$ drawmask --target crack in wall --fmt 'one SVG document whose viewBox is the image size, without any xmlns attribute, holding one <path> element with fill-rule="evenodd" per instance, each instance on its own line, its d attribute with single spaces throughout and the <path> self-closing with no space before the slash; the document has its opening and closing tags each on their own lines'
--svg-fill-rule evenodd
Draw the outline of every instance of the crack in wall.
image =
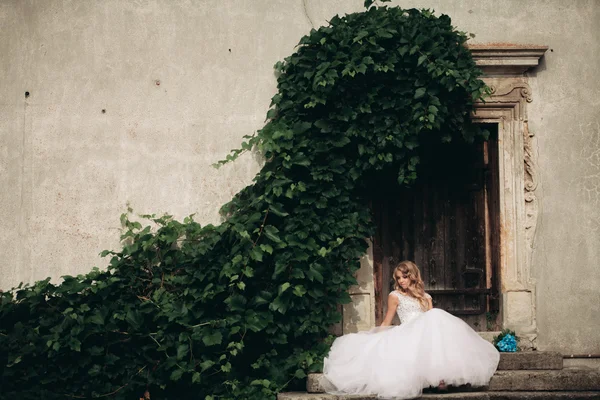
<svg viewBox="0 0 600 400">
<path fill-rule="evenodd" d="M 302 0 L 302 2 L 304 13 L 312 28 L 314 28 L 314 26 L 313 22 L 308 13 L 307 6 L 307 0 Z"/>
</svg>

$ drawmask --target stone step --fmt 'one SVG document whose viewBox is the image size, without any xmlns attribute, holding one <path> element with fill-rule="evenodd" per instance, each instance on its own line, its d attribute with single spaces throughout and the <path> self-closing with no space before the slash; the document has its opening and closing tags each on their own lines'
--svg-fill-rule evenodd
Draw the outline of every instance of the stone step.
<svg viewBox="0 0 600 400">
<path fill-rule="evenodd" d="M 497 371 L 492 378 L 487 390 L 492 391 L 600 391 L 600 370 L 579 368 L 568 368 L 559 370 L 533 370 Z M 309 374 L 307 380 L 307 393 L 324 393 L 322 382 L 323 374 Z"/>
<path fill-rule="evenodd" d="M 540 352 L 537 351 L 533 352 L 500 353 L 500 361 L 498 367 L 498 371 L 505 370 L 559 370 L 563 368 L 563 359 L 561 354 L 556 352 Z M 321 374 L 309 374 L 307 382 L 307 386 L 308 392 L 315 393 L 319 393 L 323 391 L 319 382 L 321 378 Z"/>
<path fill-rule="evenodd" d="M 600 391 L 600 370 L 577 368 L 566 368 L 561 370 L 532 370 L 510 371 L 497 371 L 491 379 L 488 389 L 490 391 L 580 391 Z"/>
<path fill-rule="evenodd" d="M 425 394 L 419 399 L 428 400 L 596 400 L 600 399 L 600 392 L 581 392 L 577 391 L 559 392 L 520 392 L 513 391 L 509 392 L 478 392 L 458 393 L 436 394 Z M 377 396 L 338 395 L 291 392 L 291 393 L 279 393 L 276 400 L 376 400 Z"/>
<path fill-rule="evenodd" d="M 498 370 L 559 370 L 563 368 L 563 359 L 562 354 L 555 352 L 548 352 L 532 351 L 530 352 L 500 353 L 500 361 L 498 366 Z"/>
</svg>

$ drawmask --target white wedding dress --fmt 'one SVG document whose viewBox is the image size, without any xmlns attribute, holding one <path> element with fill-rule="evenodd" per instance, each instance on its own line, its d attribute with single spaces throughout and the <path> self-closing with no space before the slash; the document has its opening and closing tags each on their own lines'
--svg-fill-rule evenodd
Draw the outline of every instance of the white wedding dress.
<svg viewBox="0 0 600 400">
<path fill-rule="evenodd" d="M 342 394 L 376 394 L 379 398 L 408 399 L 420 396 L 423 389 L 430 386 L 437 387 L 442 380 L 448 385 L 461 385 L 469 383 L 474 386 L 486 386 L 497 367 L 499 360 L 499 353 L 493 345 L 483 339 L 463 321 L 440 309 L 433 309 L 423 313 L 416 299 L 393 291 L 400 301 L 396 310 L 402 325 L 374 329 L 369 331 L 345 335 L 335 340 L 328 356 L 324 361 L 324 386 L 327 393 Z"/>
</svg>

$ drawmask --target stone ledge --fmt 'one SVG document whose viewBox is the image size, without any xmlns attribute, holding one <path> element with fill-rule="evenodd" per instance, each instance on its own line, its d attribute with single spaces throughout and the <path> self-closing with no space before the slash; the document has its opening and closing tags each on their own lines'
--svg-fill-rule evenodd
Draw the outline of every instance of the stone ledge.
<svg viewBox="0 0 600 400">
<path fill-rule="evenodd" d="M 548 49 L 548 46 L 503 43 L 491 43 L 489 44 L 472 44 L 468 45 L 477 66 L 483 71 L 485 75 L 520 75 L 529 69 L 538 65 L 540 59 Z"/>
</svg>

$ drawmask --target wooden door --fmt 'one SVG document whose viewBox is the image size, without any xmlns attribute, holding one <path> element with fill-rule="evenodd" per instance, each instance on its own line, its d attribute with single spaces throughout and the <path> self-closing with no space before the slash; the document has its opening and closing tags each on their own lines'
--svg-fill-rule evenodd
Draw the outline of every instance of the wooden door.
<svg viewBox="0 0 600 400">
<path fill-rule="evenodd" d="M 420 182 L 409 188 L 398 188 L 378 191 L 372 204 L 374 217 L 378 228 L 374 241 L 374 269 L 377 323 L 382 321 L 387 306 L 387 296 L 393 288 L 392 271 L 396 263 L 403 260 L 413 260 L 420 267 L 427 292 L 432 295 L 435 307 L 440 308 L 460 317 L 477 330 L 495 330 L 498 310 L 498 211 L 497 130 L 492 129 L 491 140 L 474 144 L 456 143 L 437 145 L 422 156 L 422 163 L 418 172 Z"/>
</svg>

